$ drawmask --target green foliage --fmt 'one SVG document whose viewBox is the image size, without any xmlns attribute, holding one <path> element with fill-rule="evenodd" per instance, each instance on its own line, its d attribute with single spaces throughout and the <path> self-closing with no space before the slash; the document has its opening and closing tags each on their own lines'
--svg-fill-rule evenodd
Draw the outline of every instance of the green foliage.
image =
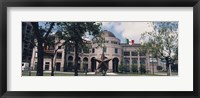
<svg viewBox="0 0 200 98">
<path fill-rule="evenodd" d="M 138 70 L 137 65 L 133 64 L 132 67 L 131 71 L 132 69 L 132 72 L 138 72 Z"/>
<path fill-rule="evenodd" d="M 56 23 L 58 27 L 58 30 L 56 34 L 58 37 L 65 40 L 65 45 L 66 43 L 68 47 L 70 47 L 74 46 L 75 52 L 75 62 L 74 60 L 75 68 L 75 72 L 74 70 L 75 74 L 73 75 L 78 76 L 78 56 L 81 51 L 77 51 L 83 49 L 83 47 L 86 48 L 85 46 L 87 42 L 85 39 L 88 37 L 86 36 L 93 36 L 94 38 L 98 36 L 100 32 L 101 28 L 101 23 L 91 22 L 59 22 L 57 23 Z"/>
<path fill-rule="evenodd" d="M 38 63 L 37 64 L 41 66 L 37 66 L 37 76 L 43 76 L 43 67 L 44 53 L 44 49 L 43 45 L 47 43 L 45 42 L 49 42 L 48 41 L 47 39 L 52 32 L 52 30 L 54 27 L 54 22 L 49 22 L 43 23 L 46 25 L 42 26 L 39 27 L 39 23 L 37 22 L 31 22 L 31 23 L 33 27 L 35 37 L 37 41 L 38 56 L 37 61 L 38 59 Z"/>
<path fill-rule="evenodd" d="M 172 71 L 178 72 L 178 64 L 173 64 L 171 67 Z"/>
<path fill-rule="evenodd" d="M 126 66 L 124 65 L 119 65 L 118 69 L 120 73 L 121 72 L 122 73 L 126 71 Z"/>
<path fill-rule="evenodd" d="M 145 74 L 146 72 L 146 66 L 142 64 L 141 66 L 140 64 L 140 70 L 141 74 Z"/>
<path fill-rule="evenodd" d="M 165 58 L 166 62 L 166 67 L 169 66 L 169 62 L 167 62 L 171 59 L 175 59 L 174 60 L 178 59 L 178 22 L 154 22 L 153 21 L 152 26 L 154 29 L 153 31 L 149 32 L 145 32 L 142 34 L 141 35 L 142 46 L 141 48 L 147 52 L 151 57 L 156 58 Z"/>
<path fill-rule="evenodd" d="M 102 39 L 100 35 L 101 29 L 101 25 L 102 25 L 101 23 L 93 22 L 57 22 L 56 24 L 58 29 L 56 33 L 56 36 L 60 39 L 66 40 L 65 41 L 65 45 L 66 43 L 67 47 L 74 47 L 75 42 L 77 45 L 78 43 L 78 49 L 82 49 L 87 50 L 89 48 L 91 48 L 90 44 L 87 44 L 87 40 L 85 39 L 90 39 L 94 41 L 94 40 L 98 42 L 98 43 L 101 42 Z"/>
<path fill-rule="evenodd" d="M 142 46 L 141 48 L 147 52 L 153 56 L 151 57 L 156 57 L 154 58 L 161 57 L 168 57 L 173 58 L 173 53 L 179 53 L 177 52 L 178 44 L 178 36 L 177 27 L 178 29 L 177 23 L 169 22 L 159 22 L 157 23 L 153 23 L 152 25 L 154 29 L 152 32 L 145 32 L 142 34 L 141 35 L 141 39 L 143 42 Z"/>
<path fill-rule="evenodd" d="M 161 66 L 157 66 L 157 70 L 162 70 L 164 68 Z"/>
</svg>

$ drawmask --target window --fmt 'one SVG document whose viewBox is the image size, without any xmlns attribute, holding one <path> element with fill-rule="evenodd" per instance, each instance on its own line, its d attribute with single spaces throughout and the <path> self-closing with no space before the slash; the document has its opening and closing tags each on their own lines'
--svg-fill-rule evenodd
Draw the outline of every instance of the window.
<svg viewBox="0 0 200 98">
<path fill-rule="evenodd" d="M 132 58 L 132 64 L 137 64 L 138 59 L 136 58 Z"/>
<path fill-rule="evenodd" d="M 147 59 L 143 58 L 140 58 L 140 64 L 145 64 L 145 60 Z"/>
<path fill-rule="evenodd" d="M 92 53 L 95 53 L 95 49 L 93 47 L 92 49 Z"/>
<path fill-rule="evenodd" d="M 57 54 L 56 58 L 59 59 L 63 58 L 62 57 L 62 53 L 57 53 Z"/>
<path fill-rule="evenodd" d="M 104 46 L 103 51 L 104 52 L 106 52 L 106 48 Z"/>
<path fill-rule="evenodd" d="M 37 70 L 37 62 L 35 62 L 35 66 L 34 70 Z"/>
<path fill-rule="evenodd" d="M 117 42 L 113 41 L 110 42 L 113 44 L 119 44 Z"/>
<path fill-rule="evenodd" d="M 124 63 L 125 65 L 129 65 L 130 64 L 129 60 L 131 59 L 127 58 L 124 58 Z"/>
<path fill-rule="evenodd" d="M 81 53 L 82 51 L 82 49 L 80 48 L 78 48 L 78 52 Z"/>
<path fill-rule="evenodd" d="M 116 47 L 115 49 L 115 53 L 118 53 L 118 49 Z"/>
<path fill-rule="evenodd" d="M 139 54 L 136 52 L 131 52 L 132 57 L 133 56 L 137 56 Z"/>
<path fill-rule="evenodd" d="M 45 62 L 45 70 L 49 70 L 49 65 L 51 64 L 49 62 Z"/>
<path fill-rule="evenodd" d="M 68 61 L 73 61 L 73 57 L 71 56 L 69 56 L 68 59 Z"/>
<path fill-rule="evenodd" d="M 85 48 L 83 48 L 83 52 L 85 53 L 89 53 L 89 48 L 87 47 Z"/>
<path fill-rule="evenodd" d="M 69 51 L 74 52 L 74 47 L 69 47 Z"/>
<path fill-rule="evenodd" d="M 27 29 L 30 30 L 33 28 L 29 25 L 27 25 Z"/>
<path fill-rule="evenodd" d="M 49 70 L 49 65 L 45 65 L 45 70 Z"/>
<path fill-rule="evenodd" d="M 124 56 L 130 56 L 130 52 L 124 52 Z"/>
<path fill-rule="evenodd" d="M 109 43 L 109 41 L 105 41 L 105 43 Z"/>
<path fill-rule="evenodd" d="M 37 52 L 35 52 L 35 57 L 37 57 Z"/>
<path fill-rule="evenodd" d="M 61 46 L 58 46 L 58 49 L 61 49 Z"/>
</svg>

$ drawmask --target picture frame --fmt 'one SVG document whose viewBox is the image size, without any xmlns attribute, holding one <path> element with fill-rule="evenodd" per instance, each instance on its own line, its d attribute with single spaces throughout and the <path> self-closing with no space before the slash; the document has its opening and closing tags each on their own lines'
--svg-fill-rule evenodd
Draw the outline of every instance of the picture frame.
<svg viewBox="0 0 200 98">
<path fill-rule="evenodd" d="M 83 97 L 114 97 L 139 98 L 137 97 L 144 98 L 161 98 L 159 97 L 168 98 L 198 98 L 200 93 L 199 88 L 200 88 L 199 79 L 200 72 L 198 71 L 200 67 L 198 66 L 199 64 L 199 40 L 200 34 L 199 36 L 200 26 L 199 28 L 200 20 L 200 1 L 198 0 L 114 0 L 116 1 L 108 0 L 95 1 L 93 0 L 47 0 L 49 1 L 41 0 L 3 0 L 0 4 L 0 31 L 1 29 L 0 38 L 0 52 L 1 56 L 0 57 L 0 86 L 1 90 L 0 95 L 3 98 L 22 98 L 43 97 L 54 98 L 74 97 L 78 98 Z M 7 81 L 7 69 L 8 71 L 7 64 L 8 60 L 7 55 L 8 50 L 7 47 L 7 26 L 8 28 L 7 21 L 7 7 L 193 7 L 193 26 L 194 24 L 193 31 L 193 52 L 193 87 L 193 91 L 65 91 L 67 92 L 61 91 L 7 91 L 7 83 L 10 81 Z"/>
</svg>

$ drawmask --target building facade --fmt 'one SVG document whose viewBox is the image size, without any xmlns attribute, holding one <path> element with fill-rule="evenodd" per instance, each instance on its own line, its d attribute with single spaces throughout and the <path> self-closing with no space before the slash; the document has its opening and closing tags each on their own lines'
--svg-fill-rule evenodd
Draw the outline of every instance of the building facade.
<svg viewBox="0 0 200 98">
<path fill-rule="evenodd" d="M 22 22 L 22 62 L 26 63 L 30 63 L 31 60 L 33 47 L 34 47 L 32 43 L 33 41 L 32 37 L 33 39 L 33 27 L 31 23 L 29 22 Z"/>
<path fill-rule="evenodd" d="M 98 66 L 98 62 L 96 62 L 94 58 L 99 59 L 103 51 L 106 57 L 106 58 L 111 59 L 108 64 L 108 72 L 119 72 L 119 66 L 122 65 L 126 65 L 128 66 L 128 70 L 131 71 L 132 64 L 138 67 L 138 70 L 141 65 L 145 65 L 147 71 L 151 72 L 155 72 L 157 71 L 157 67 L 158 65 L 162 65 L 159 59 L 157 62 L 151 62 L 149 55 L 138 51 L 139 46 L 141 45 L 139 44 L 130 45 L 125 43 L 120 43 L 120 40 L 117 38 L 115 36 L 112 32 L 106 30 L 104 31 L 103 31 L 101 36 L 105 39 L 104 47 L 103 48 L 97 47 L 98 44 L 94 42 L 87 41 L 86 44 L 89 47 L 83 49 L 77 50 L 79 51 L 78 64 L 78 71 L 83 71 L 86 67 L 89 72 L 94 72 Z M 52 48 L 46 48 L 45 51 L 46 55 L 44 57 L 44 67 L 43 65 L 44 70 L 51 70 L 51 66 L 54 65 L 56 71 L 73 71 L 74 69 L 74 61 L 75 59 L 74 54 L 74 50 L 73 46 L 68 46 L 70 47 L 65 46 L 61 46 L 64 41 L 62 41 L 58 43 Z M 35 46 L 33 49 L 32 56 L 31 65 L 33 69 L 37 68 L 37 49 Z M 54 54 L 55 49 L 58 49 L 57 55 L 53 57 L 46 54 L 50 53 L 48 54 Z M 55 62 L 54 64 L 51 62 Z"/>
</svg>

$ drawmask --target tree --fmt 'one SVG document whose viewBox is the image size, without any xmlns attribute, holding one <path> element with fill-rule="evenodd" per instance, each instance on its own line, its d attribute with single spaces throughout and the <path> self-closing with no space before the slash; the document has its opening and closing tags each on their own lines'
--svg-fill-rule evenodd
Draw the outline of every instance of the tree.
<svg viewBox="0 0 200 98">
<path fill-rule="evenodd" d="M 61 43 L 60 48 L 61 47 L 66 43 L 62 43 L 61 42 L 61 41 L 56 39 L 56 35 L 54 34 L 50 35 L 48 36 L 50 37 L 48 37 L 44 46 L 45 50 L 45 54 L 49 56 L 51 59 L 52 64 L 51 65 L 51 76 L 54 76 L 54 72 L 55 68 L 54 70 L 55 67 L 57 54 L 59 47 L 60 46 L 57 47 L 55 47 L 59 44 Z"/>
<path fill-rule="evenodd" d="M 160 58 L 165 59 L 166 63 L 167 71 L 167 75 L 171 75 L 171 61 L 176 58 L 173 57 L 178 57 L 174 55 L 177 53 L 178 53 L 178 33 L 177 29 L 178 27 L 178 23 L 176 22 L 153 22 L 152 25 L 152 27 L 155 29 L 151 32 L 144 32 L 141 37 L 141 38 L 144 43 L 141 45 L 146 48 L 142 48 L 147 50 L 146 51 L 154 57 L 156 58 Z"/>
<path fill-rule="evenodd" d="M 33 27 L 35 38 L 36 36 L 37 42 L 38 57 L 37 60 L 38 58 L 37 69 L 37 74 L 35 75 L 39 76 L 43 76 L 43 69 L 44 53 L 44 46 L 43 46 L 47 39 L 49 35 L 52 31 L 54 24 L 54 22 L 48 23 L 46 23 L 45 28 L 39 27 L 39 26 L 38 22 L 31 22 Z"/>
<path fill-rule="evenodd" d="M 74 45 L 75 51 L 75 57 L 74 66 L 75 64 L 74 69 L 75 69 L 74 71 L 74 75 L 77 76 L 78 76 L 78 54 L 79 56 L 78 50 L 81 49 L 81 48 L 84 44 L 84 37 L 89 36 L 87 35 L 92 35 L 94 39 L 99 35 L 101 28 L 101 23 L 91 22 L 60 22 L 58 23 L 57 23 L 59 31 L 58 29 L 58 31 L 63 38 L 66 42 L 67 43 L 72 43 Z"/>
</svg>

